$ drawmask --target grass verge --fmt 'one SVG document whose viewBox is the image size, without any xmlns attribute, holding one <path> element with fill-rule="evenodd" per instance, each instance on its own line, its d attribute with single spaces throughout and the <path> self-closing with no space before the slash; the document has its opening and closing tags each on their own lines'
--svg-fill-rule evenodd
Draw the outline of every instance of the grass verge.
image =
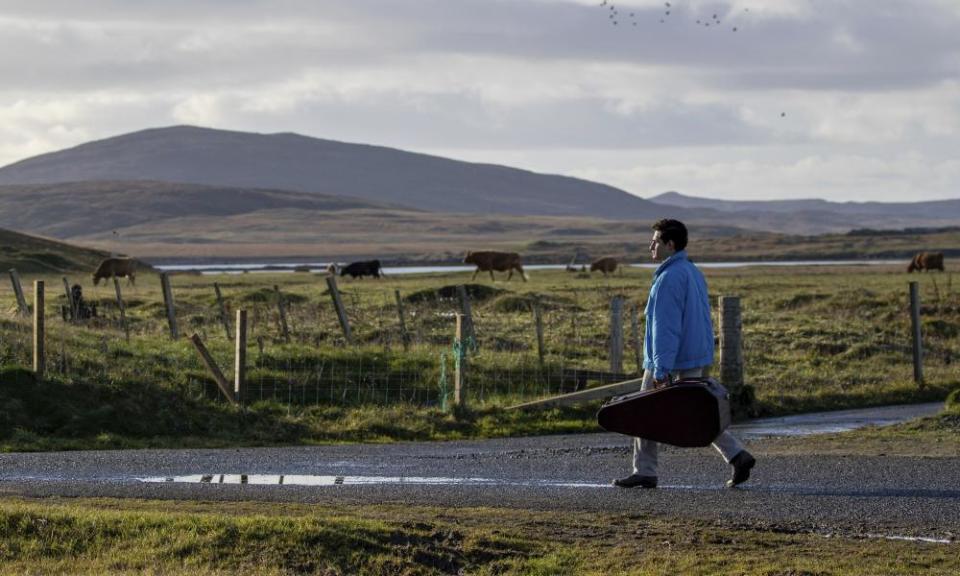
<svg viewBox="0 0 960 576">
<path fill-rule="evenodd" d="M 485 508 L 451 509 L 399 506 L 329 507 L 287 504 L 176 502 L 125 500 L 44 500 L 0 499 L 0 568 L 4 573 L 45 574 L 405 574 L 520 574 L 524 575 L 603 574 L 675 574 L 810 575 L 956 574 L 960 567 L 957 545 L 875 539 L 859 533 L 827 536 L 783 526 L 745 526 L 612 514 L 539 512 Z"/>
</svg>

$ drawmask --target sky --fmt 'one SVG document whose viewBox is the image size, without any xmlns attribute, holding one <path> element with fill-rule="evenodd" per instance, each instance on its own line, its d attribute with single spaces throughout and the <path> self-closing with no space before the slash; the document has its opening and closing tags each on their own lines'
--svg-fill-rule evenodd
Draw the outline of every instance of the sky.
<svg viewBox="0 0 960 576">
<path fill-rule="evenodd" d="M 320 138 L 388 146 L 470 161 L 492 163 L 601 181 L 645 198 L 671 190 L 694 196 L 728 199 L 822 198 L 839 201 L 917 201 L 960 197 L 960 0 L 737 0 L 731 1 L 429 0 L 3 0 L 0 13 L 0 165 L 90 141 L 148 128 L 185 124 L 264 133 L 293 132 Z"/>
</svg>

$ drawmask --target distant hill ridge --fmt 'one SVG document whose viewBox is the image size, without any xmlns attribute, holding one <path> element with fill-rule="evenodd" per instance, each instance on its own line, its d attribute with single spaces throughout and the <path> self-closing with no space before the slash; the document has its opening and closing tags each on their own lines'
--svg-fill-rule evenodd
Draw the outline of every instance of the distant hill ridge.
<svg viewBox="0 0 960 576">
<path fill-rule="evenodd" d="M 841 215 L 900 218 L 933 219 L 956 218 L 960 219 L 960 199 L 916 202 L 835 202 L 822 199 L 770 200 L 757 201 L 716 199 L 690 196 L 671 191 L 649 198 L 654 203 L 688 209 L 707 209 L 727 213 L 762 212 L 785 214 L 819 212 Z"/>
<path fill-rule="evenodd" d="M 646 200 L 606 184 L 496 165 L 465 162 L 378 146 L 337 142 L 288 133 L 260 134 L 179 125 L 129 133 L 30 158 L 0 168 L 0 226 L 112 248 L 138 241 L 151 244 L 150 254 L 166 253 L 170 246 L 197 251 L 195 244 L 231 245 L 230 251 L 268 251 L 280 244 L 298 243 L 311 253 L 309 246 L 336 244 L 330 234 L 347 234 L 369 245 L 369 255 L 390 247 L 397 249 L 416 235 L 418 253 L 430 242 L 446 252 L 452 237 L 469 231 L 471 247 L 481 244 L 504 246 L 510 229 L 509 242 L 534 241 L 536 236 L 579 237 L 585 242 L 616 227 L 614 222 L 640 226 L 647 235 L 651 222 L 666 217 L 681 219 L 697 230 L 740 229 L 798 235 L 845 233 L 854 229 L 898 229 L 960 226 L 960 200 L 909 203 L 831 202 L 824 200 L 742 201 L 699 198 L 671 192 Z M 580 218 L 591 222 L 544 222 L 536 218 Z"/>
<path fill-rule="evenodd" d="M 65 238 L 94 235 L 98 233 L 186 216 L 221 218 L 267 210 L 285 210 L 333 212 L 349 210 L 376 210 L 401 213 L 413 211 L 408 208 L 400 208 L 349 197 L 304 192 L 149 181 L 83 181 L 51 184 L 0 186 L 0 226 Z"/>
<path fill-rule="evenodd" d="M 612 186 L 565 176 L 543 174 L 499 165 L 471 163 L 378 146 L 324 140 L 291 133 L 260 134 L 187 126 L 143 130 L 80 145 L 72 148 L 33 157 L 0 168 L 0 185 L 46 184 L 62 182 L 147 180 L 248 188 L 260 188 L 332 194 L 439 212 L 594 216 L 608 218 L 654 218 L 663 208 Z"/>
</svg>

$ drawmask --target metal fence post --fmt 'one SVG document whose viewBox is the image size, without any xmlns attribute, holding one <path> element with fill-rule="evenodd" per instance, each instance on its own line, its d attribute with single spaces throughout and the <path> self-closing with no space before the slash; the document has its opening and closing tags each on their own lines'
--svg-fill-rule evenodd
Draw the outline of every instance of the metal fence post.
<svg viewBox="0 0 960 576">
<path fill-rule="evenodd" d="M 909 283 L 910 311 L 911 311 L 913 356 L 914 378 L 917 385 L 921 388 L 924 386 L 923 373 L 923 354 L 920 315 L 920 299 L 918 282 L 914 281 Z"/>
<path fill-rule="evenodd" d="M 636 373 L 638 376 L 642 375 L 643 369 L 642 357 L 640 345 L 638 307 L 635 302 L 631 307 L 631 335 L 636 367 Z"/>
<path fill-rule="evenodd" d="M 274 289 L 276 297 L 279 316 L 279 319 L 281 326 L 283 341 L 289 343 L 290 337 L 283 297 L 278 285 L 274 285 Z"/>
<path fill-rule="evenodd" d="M 623 372 L 623 329 L 622 325 L 623 307 L 624 300 L 623 296 L 617 295 L 611 300 L 610 317 L 609 358 L 610 372 L 620 374 Z"/>
<path fill-rule="evenodd" d="M 454 405 L 460 407 L 466 407 L 466 383 L 467 361 L 466 349 L 468 345 L 466 339 L 464 315 L 457 313 L 456 318 L 455 351 L 455 376 L 454 399 Z"/>
<path fill-rule="evenodd" d="M 407 331 L 405 320 L 404 308 L 399 289 L 395 289 L 395 296 L 399 320 L 399 325 L 401 333 L 401 339 L 404 351 L 408 350 L 410 341 L 410 337 Z"/>
<path fill-rule="evenodd" d="M 535 327 L 538 350 L 538 356 L 540 369 L 543 374 L 545 368 L 545 350 L 543 326 L 542 315 L 542 307 L 539 298 L 534 298 L 531 303 L 531 307 L 534 315 Z"/>
<path fill-rule="evenodd" d="M 229 320 L 227 316 L 225 305 L 219 285 L 216 281 L 214 284 L 215 293 L 218 305 L 219 314 L 221 322 L 225 331 L 226 336 L 228 340 L 231 338 L 231 329 L 229 324 Z"/>
<path fill-rule="evenodd" d="M 116 298 L 120 314 L 120 321 L 125 334 L 125 338 L 129 343 L 129 327 L 125 315 L 125 304 L 123 300 L 120 286 L 118 278 L 114 275 L 113 281 L 115 288 Z"/>
<path fill-rule="evenodd" d="M 460 313 L 463 317 L 463 338 L 475 338 L 475 332 L 469 296 L 464 285 L 459 285 L 456 287 L 460 306 Z"/>
<path fill-rule="evenodd" d="M 44 296 L 44 281 L 38 280 L 34 282 L 34 301 L 33 344 L 33 371 L 38 381 L 43 379 L 45 370 L 45 339 Z"/>
</svg>

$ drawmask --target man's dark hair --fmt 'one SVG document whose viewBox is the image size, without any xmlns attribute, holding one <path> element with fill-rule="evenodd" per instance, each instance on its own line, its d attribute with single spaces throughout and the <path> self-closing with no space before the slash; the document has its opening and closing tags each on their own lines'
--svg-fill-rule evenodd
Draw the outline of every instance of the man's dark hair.
<svg viewBox="0 0 960 576">
<path fill-rule="evenodd" d="M 687 229 L 683 223 L 677 220 L 671 219 L 662 219 L 653 224 L 652 229 L 661 233 L 661 238 L 664 243 L 673 241 L 676 251 L 684 250 L 688 241 L 688 234 Z"/>
</svg>

